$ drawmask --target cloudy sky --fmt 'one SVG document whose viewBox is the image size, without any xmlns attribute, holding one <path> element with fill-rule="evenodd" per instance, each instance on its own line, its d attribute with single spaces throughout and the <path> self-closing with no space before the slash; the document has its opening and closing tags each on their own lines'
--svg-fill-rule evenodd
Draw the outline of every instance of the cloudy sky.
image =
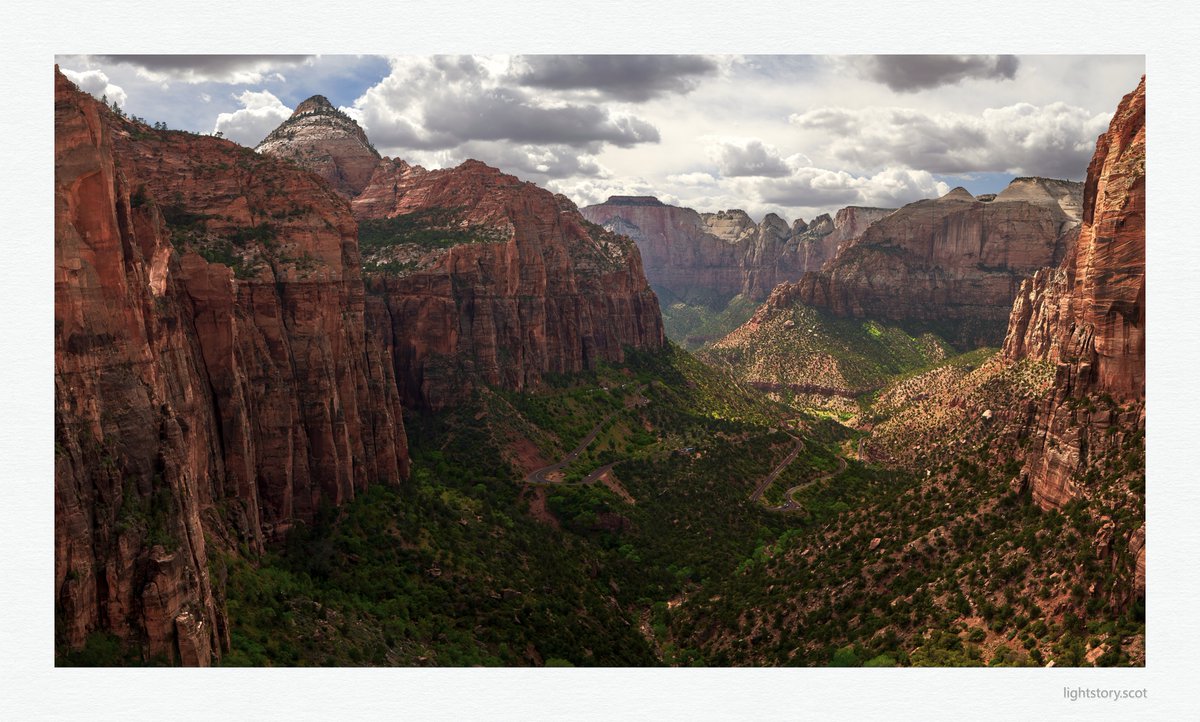
<svg viewBox="0 0 1200 722">
<path fill-rule="evenodd" d="M 1104 131 L 1120 97 L 1134 88 L 1145 69 L 1141 56 L 223 56 L 90 56 L 57 57 L 60 68 L 86 91 L 118 101 L 127 112 L 177 128 L 223 135 L 253 147 L 304 99 L 319 92 L 361 123 L 379 152 L 434 169 L 474 157 L 572 197 L 580 206 L 603 201 L 610 194 L 647 194 L 704 211 L 741 207 L 757 218 L 767 212 L 806 219 L 851 204 L 894 207 L 962 185 L 975 193 L 997 192 L 1018 174 L 1082 180 L 1098 134 Z"/>
</svg>

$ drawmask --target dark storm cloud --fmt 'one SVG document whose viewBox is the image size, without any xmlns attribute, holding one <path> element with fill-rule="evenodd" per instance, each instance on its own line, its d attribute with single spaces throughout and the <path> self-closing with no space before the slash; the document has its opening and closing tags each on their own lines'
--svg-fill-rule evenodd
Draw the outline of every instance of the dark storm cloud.
<svg viewBox="0 0 1200 722">
<path fill-rule="evenodd" d="M 780 177 L 788 175 L 791 170 L 775 150 L 766 146 L 759 140 L 753 140 L 743 145 L 723 143 L 716 149 L 715 158 L 723 176 L 728 177 L 756 176 L 769 177 Z"/>
<path fill-rule="evenodd" d="M 1013 79 L 1019 66 L 1018 57 L 1011 55 L 880 55 L 853 59 L 854 64 L 864 78 L 883 83 L 896 92 L 913 92 L 958 83 L 965 79 L 989 79 L 998 80 Z"/>
<path fill-rule="evenodd" d="M 531 104 L 520 91 L 499 88 L 483 91 L 473 96 L 446 94 L 426 99 L 423 108 L 424 124 L 418 125 L 404 118 L 388 118 L 384 112 L 369 115 L 367 121 L 372 137 L 382 145 L 415 149 L 436 150 L 450 148 L 469 141 L 506 141 L 529 144 L 557 144 L 580 147 L 601 143 L 622 147 L 661 140 L 658 131 L 652 124 L 637 118 L 613 117 L 606 110 L 594 105 L 569 105 L 554 107 L 542 107 Z"/>
<path fill-rule="evenodd" d="M 583 148 L 605 143 L 622 148 L 661 140 L 657 127 L 642 119 L 613 113 L 602 105 L 554 99 L 503 83 L 508 77 L 493 75 L 482 63 L 470 57 L 438 56 L 427 58 L 405 58 L 395 61 L 391 75 L 366 93 L 357 104 L 368 132 L 377 145 L 394 149 L 445 150 L 470 141 L 507 141 L 519 144 L 559 145 Z"/>
<path fill-rule="evenodd" d="M 248 79 L 278 67 L 294 67 L 314 56 L 300 55 L 99 55 L 93 57 L 97 60 L 133 66 L 141 69 L 152 75 L 190 82 L 244 82 Z"/>
<path fill-rule="evenodd" d="M 638 102 L 673 93 L 687 93 L 695 88 L 701 77 L 717 73 L 717 63 L 711 59 L 701 56 L 669 55 L 602 55 L 542 56 L 534 55 L 515 58 L 513 64 L 514 78 L 520 85 L 557 90 L 593 90 L 618 100 Z"/>
<path fill-rule="evenodd" d="M 435 122 L 439 135 L 447 135 L 457 143 L 468 140 L 506 140 L 522 143 L 556 143 L 576 146 L 600 141 L 621 147 L 629 147 L 638 143 L 659 141 L 659 135 L 655 126 L 636 118 L 612 118 L 607 110 L 594 105 L 569 105 L 545 107 L 534 105 L 524 93 L 513 89 L 497 88 L 484 91 L 475 96 L 443 95 L 426 107 L 425 114 L 431 125 Z"/>
</svg>

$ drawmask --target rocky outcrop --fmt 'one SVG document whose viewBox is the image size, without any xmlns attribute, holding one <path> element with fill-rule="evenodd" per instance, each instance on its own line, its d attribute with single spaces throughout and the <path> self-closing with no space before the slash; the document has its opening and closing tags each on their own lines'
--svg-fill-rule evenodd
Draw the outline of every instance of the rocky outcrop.
<svg viewBox="0 0 1200 722">
<path fill-rule="evenodd" d="M 259 548 L 297 520 L 310 520 L 319 505 L 344 503 L 369 483 L 396 483 L 407 474 L 407 449 L 388 338 L 364 325 L 364 298 L 354 220 L 346 203 L 315 175 L 217 138 L 154 130 L 118 116 L 55 74 L 55 577 L 57 641 L 65 648 L 79 647 L 94 631 L 107 631 L 142 649 L 143 655 L 188 664 L 207 665 L 229 644 L 218 579 L 210 578 L 210 546 Z"/>
<path fill-rule="evenodd" d="M 790 225 L 776 214 L 768 214 L 757 224 L 744 211 L 735 209 L 703 214 L 691 209 L 668 205 L 650 196 L 612 196 L 604 203 L 580 209 L 587 219 L 617 233 L 628 235 L 637 243 L 645 263 L 647 279 L 670 300 L 720 306 L 737 294 L 760 302 L 781 282 L 798 280 L 805 271 L 817 269 L 831 257 L 839 245 L 858 236 L 871 222 L 889 213 L 891 209 L 847 208 L 838 212 L 836 221 L 825 214 L 809 225 L 799 218 Z"/>
<path fill-rule="evenodd" d="M 1082 494 L 1081 479 L 1092 461 L 1126 445 L 1130 434 L 1140 434 L 1144 428 L 1145 400 L 1145 81 L 1123 99 L 1106 133 L 1100 137 L 1088 170 L 1079 235 L 1059 267 L 1041 270 L 1022 286 L 1012 309 L 1003 354 L 1009 361 L 1027 360 L 1049 364 L 1055 368 L 1054 392 L 1038 408 L 1032 424 L 1033 444 L 1024 468 L 1034 499 L 1044 508 L 1057 507 Z M 1099 396 L 1114 402 L 1097 405 L 1088 400 Z"/>
<path fill-rule="evenodd" d="M 380 160 L 380 156 L 356 121 L 337 109 L 322 95 L 315 95 L 299 104 L 289 119 L 269 134 L 255 149 L 259 153 L 290 160 L 322 177 L 345 198 L 355 197 L 365 188 Z"/>
<path fill-rule="evenodd" d="M 455 168 L 431 171 L 399 161 L 385 161 L 352 206 L 361 223 L 369 289 L 390 330 L 403 402 L 439 410 L 461 400 L 478 381 L 518 390 L 538 384 L 545 374 L 575 372 L 595 367 L 596 362 L 622 360 L 625 348 L 655 349 L 665 342 L 656 296 L 645 279 L 637 246 L 627 238 L 587 222 L 570 201 L 477 161 L 468 161 Z"/>
<path fill-rule="evenodd" d="M 1021 282 L 1040 268 L 1057 262 L 1066 250 L 1068 231 L 1078 223 L 1078 198 L 1082 184 L 1042 179 L 1016 179 L 1006 190 L 985 204 L 960 187 L 939 198 L 915 202 L 870 224 L 857 239 L 842 243 L 837 255 L 819 272 L 806 273 L 799 283 L 798 296 L 803 303 L 830 310 L 834 315 L 933 325 L 949 337 L 966 345 L 997 344 L 1003 339 L 1005 323 Z"/>
<path fill-rule="evenodd" d="M 694 210 L 665 204 L 652 197 L 612 196 L 606 203 L 585 207 L 579 210 L 586 219 L 616 233 L 627 235 L 637 243 L 649 282 L 664 296 L 664 301 L 707 302 L 711 299 L 720 304 L 742 291 L 743 281 L 741 266 L 742 250 L 714 235 L 703 217 Z"/>
<path fill-rule="evenodd" d="M 895 209 L 850 206 L 839 210 L 832 219 L 826 214 L 819 215 L 802 233 L 795 236 L 795 253 L 796 260 L 792 265 L 794 271 L 820 270 L 833 259 L 843 246 L 860 237 L 869 226 L 893 213 Z"/>
</svg>

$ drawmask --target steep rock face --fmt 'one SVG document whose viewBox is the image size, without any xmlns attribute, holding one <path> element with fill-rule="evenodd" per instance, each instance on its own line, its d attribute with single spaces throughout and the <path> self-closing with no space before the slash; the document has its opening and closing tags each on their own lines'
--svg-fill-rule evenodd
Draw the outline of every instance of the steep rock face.
<svg viewBox="0 0 1200 722">
<path fill-rule="evenodd" d="M 324 96 L 316 95 L 299 104 L 289 119 L 274 130 L 255 148 L 256 152 L 290 160 L 322 177 L 344 197 L 350 198 L 359 194 L 367 184 L 380 160 L 379 154 L 370 143 L 361 127 L 353 119 L 337 110 Z"/>
<path fill-rule="evenodd" d="M 701 214 L 691 209 L 667 205 L 652 197 L 613 196 L 605 203 L 580 209 L 587 219 L 617 233 L 628 235 L 640 246 L 649 281 L 672 300 L 721 304 L 738 293 L 760 302 L 781 282 L 798 280 L 806 270 L 816 270 L 832 256 L 838 245 L 856 237 L 872 222 L 892 211 L 853 207 L 839 210 L 836 222 L 826 214 L 810 225 L 799 218 L 789 226 L 781 217 L 770 213 L 757 225 L 745 212 L 737 209 Z"/>
<path fill-rule="evenodd" d="M 648 281 L 667 295 L 666 301 L 704 301 L 708 294 L 726 300 L 740 292 L 743 284 L 740 249 L 714 235 L 703 217 L 694 210 L 665 204 L 652 197 L 613 196 L 604 204 L 583 207 L 580 211 L 586 219 L 616 233 L 627 235 L 638 244 Z"/>
<path fill-rule="evenodd" d="M 230 549 L 244 542 L 254 549 L 297 519 L 310 519 L 319 504 L 344 502 L 370 482 L 396 482 L 407 473 L 407 450 L 388 341 L 366 331 L 354 222 L 345 203 L 311 174 L 218 139 L 156 130 L 119 118 L 56 73 L 55 240 L 56 405 L 55 526 L 56 637 L 65 647 L 79 647 L 92 631 L 105 630 L 142 648 L 143 654 L 202 666 L 229 644 L 218 579 L 210 579 L 206 537 Z"/>
<path fill-rule="evenodd" d="M 819 215 L 802 233 L 796 235 L 794 253 L 796 260 L 791 266 L 802 273 L 808 270 L 820 270 L 835 257 L 837 253 L 844 245 L 859 238 L 869 226 L 893 213 L 896 209 L 851 206 L 839 210 L 832 219 L 826 214 Z"/>
<path fill-rule="evenodd" d="M 378 244 L 364 236 L 369 291 L 387 308 L 403 401 L 439 410 L 462 398 L 476 380 L 519 390 L 538 383 L 544 374 L 582 371 L 601 361 L 622 360 L 624 347 L 658 349 L 665 342 L 657 298 L 644 277 L 639 250 L 631 241 L 587 222 L 570 201 L 474 160 L 451 169 L 430 171 L 397 160 L 381 163 L 368 187 L 352 204 L 365 229 L 381 229 Z"/>
<path fill-rule="evenodd" d="M 1060 506 L 1084 492 L 1078 487 L 1080 472 L 1088 467 L 1089 457 L 1100 457 L 1111 447 L 1125 443 L 1125 435 L 1144 429 L 1145 375 L 1145 79 L 1122 101 L 1107 132 L 1099 138 L 1088 172 L 1083 202 L 1083 219 L 1075 242 L 1058 268 L 1045 269 L 1023 284 L 1012 309 L 1003 355 L 1011 362 L 1024 359 L 1051 364 L 1056 370 L 1054 392 L 1037 411 L 1034 424 L 1034 443 L 1024 468 L 1035 500 L 1045 508 Z M 1118 402 L 1115 410 L 1097 409 L 1085 399 L 1102 394 Z"/>
<path fill-rule="evenodd" d="M 1058 262 L 1066 248 L 1065 235 L 1078 221 L 1076 196 L 1082 191 L 1082 184 L 1038 179 L 1018 179 L 1005 191 L 986 204 L 974 198 L 965 189 L 957 188 L 940 198 L 915 202 L 871 224 L 858 239 L 846 243 L 821 272 L 807 273 L 799 283 L 799 297 L 804 303 L 828 309 L 837 315 L 903 321 L 934 322 L 949 326 L 944 330 L 962 343 L 999 343 L 1004 334 L 1004 325 L 1022 280 L 1040 268 Z"/>
</svg>

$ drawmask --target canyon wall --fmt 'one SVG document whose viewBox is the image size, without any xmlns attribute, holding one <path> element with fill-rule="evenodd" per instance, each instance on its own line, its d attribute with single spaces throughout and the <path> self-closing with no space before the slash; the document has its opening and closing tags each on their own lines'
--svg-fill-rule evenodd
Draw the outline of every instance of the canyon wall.
<svg viewBox="0 0 1200 722">
<path fill-rule="evenodd" d="M 1102 457 L 1109 449 L 1124 442 L 1124 435 L 1145 429 L 1145 79 L 1122 100 L 1107 132 L 1099 138 L 1088 172 L 1083 201 L 1083 217 L 1077 239 L 1059 266 L 1042 270 L 1022 285 L 1011 314 L 1002 356 L 1011 361 L 1026 359 L 1053 365 L 1055 372 L 1054 392 L 1035 411 L 1031 449 L 1024 470 L 1035 501 L 1044 508 L 1057 507 L 1080 495 L 1080 472 L 1089 467 L 1089 457 Z M 1115 402 L 1098 407 L 1085 399 L 1101 395 Z"/>
<path fill-rule="evenodd" d="M 991 201 L 981 201 L 960 187 L 937 199 L 914 202 L 871 224 L 855 239 L 846 242 L 822 270 L 804 274 L 795 293 L 801 302 L 828 310 L 839 316 L 927 324 L 963 345 L 999 344 L 1004 336 L 1005 323 L 1021 282 L 1040 268 L 1057 263 L 1065 251 L 1070 231 L 1078 222 L 1082 184 L 1035 178 L 1019 178 Z"/>
<path fill-rule="evenodd" d="M 210 575 L 211 547 L 260 549 L 297 520 L 310 520 L 321 504 L 340 504 L 371 483 L 397 483 L 408 474 L 407 448 L 387 332 L 367 328 L 354 218 L 344 200 L 311 173 L 216 138 L 156 130 L 117 115 L 55 73 L 55 546 L 56 642 L 77 649 L 93 631 L 106 631 L 140 648 L 143 655 L 190 665 L 209 664 L 229 645 L 219 575 Z"/>
<path fill-rule="evenodd" d="M 658 349 L 665 342 L 657 298 L 646 282 L 638 249 L 631 241 L 587 222 L 569 200 L 474 160 L 454 168 L 430 171 L 398 159 L 379 158 L 356 122 L 337 111 L 320 95 L 302 103 L 258 148 L 261 154 L 284 158 L 327 179 L 350 200 L 354 216 L 362 225 L 362 265 L 368 293 L 365 302 L 368 329 L 387 337 L 403 404 L 438 410 L 463 400 L 479 382 L 520 390 L 539 383 L 545 374 L 583 371 L 602 361 L 621 361 L 626 347 Z"/>
<path fill-rule="evenodd" d="M 538 384 L 545 374 L 583 371 L 602 361 L 621 361 L 626 347 L 653 349 L 663 346 L 664 336 L 657 298 L 644 277 L 639 249 L 629 239 L 587 222 L 569 200 L 473 160 L 452 169 L 430 171 L 399 161 L 384 161 L 352 206 L 366 229 L 374 221 L 400 230 L 368 255 L 368 292 L 380 301 L 390 329 L 404 402 L 439 410 L 455 403 L 478 381 L 517 390 Z M 447 231 L 452 243 L 439 242 L 440 231 Z"/>
<path fill-rule="evenodd" d="M 834 219 L 822 214 L 809 225 L 799 218 L 790 225 L 776 214 L 768 214 L 757 224 L 743 211 L 735 209 L 703 214 L 691 209 L 668 205 L 651 196 L 612 196 L 605 203 L 581 208 L 584 217 L 614 232 L 630 236 L 637 243 L 645 263 L 647 277 L 669 300 L 720 306 L 737 294 L 762 302 L 779 283 L 798 280 L 806 271 L 818 269 L 835 254 L 839 246 L 861 234 L 869 224 L 891 213 L 892 209 L 850 207 L 839 210 Z"/>
</svg>

